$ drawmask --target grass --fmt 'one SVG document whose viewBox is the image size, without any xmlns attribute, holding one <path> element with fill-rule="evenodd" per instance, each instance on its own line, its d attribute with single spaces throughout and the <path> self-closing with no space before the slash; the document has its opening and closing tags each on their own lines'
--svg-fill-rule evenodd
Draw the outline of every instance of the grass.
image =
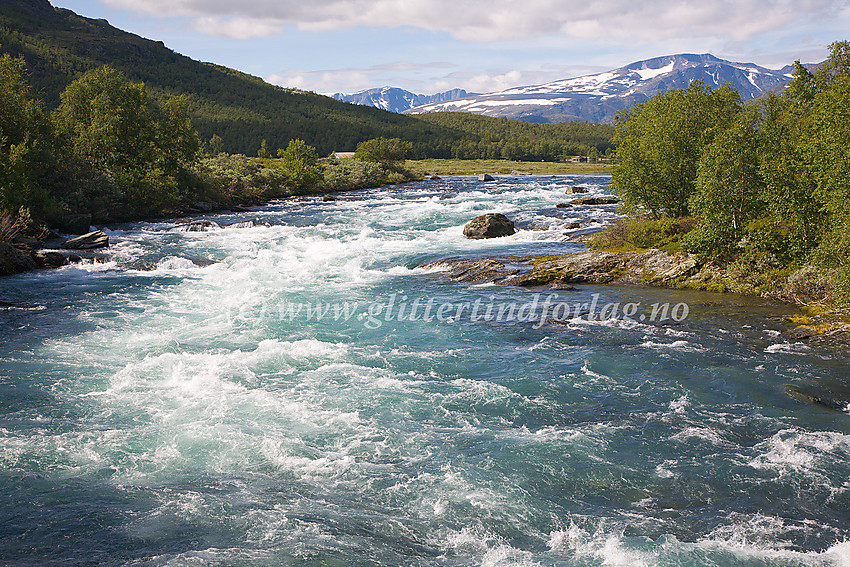
<svg viewBox="0 0 850 567">
<path fill-rule="evenodd" d="M 505 160 L 488 160 L 482 159 L 470 160 L 448 159 L 427 159 L 425 160 L 409 160 L 405 163 L 406 168 L 420 175 L 474 175 L 483 173 L 498 174 L 509 174 L 513 171 L 520 171 L 537 175 L 556 174 L 610 174 L 610 164 L 599 164 L 560 162 L 525 162 Z"/>
</svg>

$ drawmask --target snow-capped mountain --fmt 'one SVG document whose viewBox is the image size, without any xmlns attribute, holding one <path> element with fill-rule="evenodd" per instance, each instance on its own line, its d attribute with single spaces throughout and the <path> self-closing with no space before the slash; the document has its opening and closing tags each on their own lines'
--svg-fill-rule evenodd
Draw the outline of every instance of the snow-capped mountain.
<svg viewBox="0 0 850 567">
<path fill-rule="evenodd" d="M 782 87 L 791 77 L 792 65 L 776 71 L 753 64 L 726 61 L 709 54 L 680 54 L 639 61 L 611 71 L 548 83 L 543 85 L 514 88 L 508 90 L 422 105 L 406 111 L 412 113 L 457 111 L 518 119 L 533 122 L 557 122 L 576 121 L 611 122 L 617 113 L 660 92 L 687 87 L 693 80 L 701 80 L 711 88 L 729 83 L 739 91 L 745 101 Z"/>
<path fill-rule="evenodd" d="M 386 87 L 370 89 L 351 94 L 339 93 L 332 94 L 332 98 L 345 102 L 368 106 L 372 106 L 393 112 L 399 113 L 418 106 L 443 102 L 474 95 L 462 89 L 455 89 L 432 95 L 417 94 L 400 88 Z"/>
</svg>

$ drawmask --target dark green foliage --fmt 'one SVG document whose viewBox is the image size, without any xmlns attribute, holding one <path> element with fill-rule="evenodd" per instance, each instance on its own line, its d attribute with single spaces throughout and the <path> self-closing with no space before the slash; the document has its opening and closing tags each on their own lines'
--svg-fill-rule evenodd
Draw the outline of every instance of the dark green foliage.
<svg viewBox="0 0 850 567">
<path fill-rule="evenodd" d="M 634 106 L 615 121 L 616 133 L 614 140 L 618 147 L 616 153 L 617 160 L 612 173 L 612 183 L 623 201 L 623 207 L 630 211 L 647 210 L 653 217 L 688 215 L 688 202 L 696 187 L 697 164 L 703 151 L 734 119 L 742 107 L 739 94 L 727 86 L 712 90 L 704 86 L 701 81 L 694 81 L 688 88 L 659 94 L 646 102 Z"/>
<path fill-rule="evenodd" d="M 197 199 L 218 202 L 225 205 L 262 203 L 269 199 L 283 197 L 289 195 L 288 180 L 286 174 L 278 168 L 264 166 L 256 161 L 241 154 L 230 155 L 222 153 L 214 156 L 201 159 L 194 167 L 195 174 L 202 182 L 202 190 L 198 192 Z"/>
<path fill-rule="evenodd" d="M 355 152 L 355 158 L 362 161 L 378 163 L 382 169 L 400 173 L 402 172 L 405 159 L 412 149 L 412 143 L 396 138 L 389 139 L 383 138 L 378 138 L 359 143 Z"/>
<path fill-rule="evenodd" d="M 329 191 L 345 191 L 379 186 L 391 183 L 396 180 L 388 178 L 386 171 L 381 168 L 379 164 L 372 162 L 365 162 L 358 159 L 345 159 L 341 160 L 331 159 L 323 167 L 324 187 Z"/>
<path fill-rule="evenodd" d="M 734 122 L 724 131 L 718 134 L 713 142 L 706 147 L 698 164 L 696 187 L 689 200 L 689 209 L 700 215 L 701 221 L 697 229 L 688 236 L 687 245 L 689 249 L 707 254 L 722 254 L 741 244 L 746 232 L 748 224 L 763 212 L 765 207 L 761 196 L 764 184 L 759 174 L 759 136 L 758 127 L 759 117 L 756 107 L 751 107 L 740 112 Z"/>
<path fill-rule="evenodd" d="M 557 124 L 539 124 L 458 112 L 452 113 L 432 113 L 416 115 L 419 120 L 448 129 L 456 134 L 454 139 L 447 139 L 443 146 L 425 147 L 420 143 L 414 143 L 413 154 L 417 158 L 427 157 L 465 159 L 505 159 L 525 161 L 559 161 L 568 156 L 581 155 L 605 155 L 613 149 L 612 140 L 614 129 L 611 125 L 576 122 Z"/>
<path fill-rule="evenodd" d="M 682 239 L 683 247 L 704 257 L 727 265 L 743 274 L 754 271 L 780 276 L 808 263 L 828 269 L 838 294 L 850 298 L 850 88 L 850 43 L 844 41 L 830 45 L 831 57 L 813 73 L 798 63 L 788 89 L 780 96 L 768 96 L 744 106 L 722 89 L 709 93 L 700 86 L 658 96 L 644 104 L 633 108 L 617 126 L 618 162 L 612 180 L 632 212 L 643 210 L 672 216 L 692 214 L 700 219 L 696 228 Z M 759 288 L 770 283 L 763 277 Z M 680 103 L 689 99 L 697 105 Z M 682 195 L 689 196 L 683 207 Z"/>
<path fill-rule="evenodd" d="M 321 178 L 321 168 L 318 163 L 317 150 L 298 138 L 290 141 L 285 150 L 278 149 L 278 155 L 281 159 L 280 164 L 281 169 L 288 178 L 290 186 L 298 193 L 305 193 L 315 188 Z"/>
<path fill-rule="evenodd" d="M 189 168 L 199 152 L 199 142 L 188 115 L 184 98 L 172 98 L 159 105 L 154 104 L 141 84 L 127 82 L 119 72 L 107 66 L 87 73 L 69 85 L 61 96 L 61 102 L 54 115 L 58 139 L 76 187 L 73 193 L 58 196 L 77 210 L 92 206 L 111 208 L 123 200 L 135 211 L 151 214 L 177 207 L 194 184 Z"/>
<path fill-rule="evenodd" d="M 43 186 L 53 161 L 52 150 L 53 136 L 49 121 L 40 101 L 36 100 L 26 78 L 26 70 L 22 61 L 3 55 L 0 59 L 0 213 L 15 213 L 23 206 L 33 206 L 42 210 L 46 205 L 46 197 Z"/>
</svg>

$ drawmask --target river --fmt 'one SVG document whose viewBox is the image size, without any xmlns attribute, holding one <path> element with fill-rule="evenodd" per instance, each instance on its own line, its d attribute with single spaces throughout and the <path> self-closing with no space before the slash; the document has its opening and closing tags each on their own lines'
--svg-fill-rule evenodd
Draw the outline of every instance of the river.
<svg viewBox="0 0 850 567">
<path fill-rule="evenodd" d="M 110 261 L 17 275 L 0 280 L 2 335 L 0 359 L 0 565 L 124 565 L 657 566 L 738 565 L 745 566 L 850 565 L 850 414 L 803 403 L 788 391 L 843 392 L 850 368 L 845 352 L 813 350 L 780 338 L 789 307 L 754 298 L 661 289 L 588 286 L 556 291 L 454 283 L 418 265 L 447 256 L 550 254 L 581 250 L 564 235 L 593 229 L 615 218 L 614 206 L 556 208 L 568 186 L 585 185 L 592 195 L 607 193 L 608 177 L 507 177 L 490 184 L 455 178 L 338 195 L 336 201 L 287 200 L 248 212 L 207 216 L 220 225 L 254 220 L 254 228 L 224 228 L 203 233 L 174 231 L 175 223 L 139 223 L 112 228 Z M 461 236 L 464 222 L 484 212 L 504 212 L 521 228 L 513 237 L 472 241 Z"/>
</svg>

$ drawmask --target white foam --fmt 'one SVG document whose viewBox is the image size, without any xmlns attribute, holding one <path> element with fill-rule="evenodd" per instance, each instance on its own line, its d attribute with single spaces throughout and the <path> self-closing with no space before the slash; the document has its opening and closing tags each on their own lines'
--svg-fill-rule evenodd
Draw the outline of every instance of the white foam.
<svg viewBox="0 0 850 567">
<path fill-rule="evenodd" d="M 769 346 L 764 349 L 764 352 L 769 353 L 787 353 L 791 354 L 796 353 L 802 353 L 810 350 L 810 347 L 802 343 L 790 343 L 785 342 L 781 343 L 777 343 Z"/>
</svg>

